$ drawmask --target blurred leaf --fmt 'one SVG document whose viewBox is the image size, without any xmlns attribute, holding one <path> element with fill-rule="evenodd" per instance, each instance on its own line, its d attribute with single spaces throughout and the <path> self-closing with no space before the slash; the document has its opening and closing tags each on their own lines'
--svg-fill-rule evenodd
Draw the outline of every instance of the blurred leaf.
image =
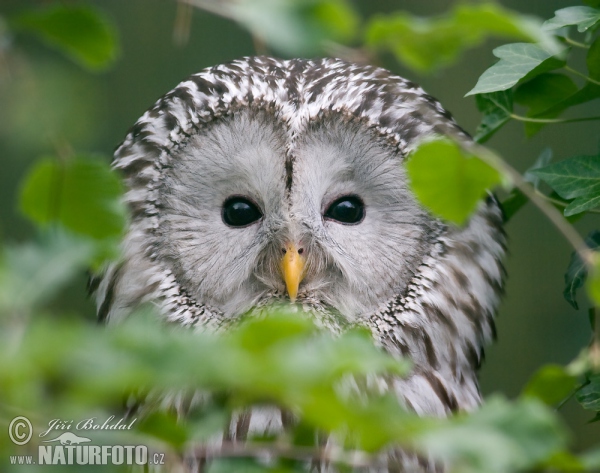
<svg viewBox="0 0 600 473">
<path fill-rule="evenodd" d="M 547 405 L 552 406 L 557 404 L 568 396 L 575 388 L 577 384 L 577 377 L 570 374 L 562 366 L 558 365 L 548 364 L 537 371 L 529 381 L 523 391 L 522 395 L 526 397 L 535 397 Z"/>
<path fill-rule="evenodd" d="M 541 182 L 539 177 L 535 175 L 532 171 L 548 165 L 552 158 L 552 152 L 551 148 L 545 148 L 540 154 L 532 166 L 525 172 L 523 176 L 525 180 L 533 185 L 534 189 L 538 190 Z"/>
<path fill-rule="evenodd" d="M 485 71 L 480 77 L 475 87 L 465 95 L 481 94 L 509 89 L 520 82 L 534 77 L 545 72 L 565 66 L 565 61 L 556 57 L 551 53 L 537 45 L 526 43 L 514 43 L 501 46 L 493 50 L 494 55 L 501 60 Z"/>
<path fill-rule="evenodd" d="M 71 281 L 75 276 L 86 268 L 95 254 L 95 247 L 91 242 L 72 237 L 62 232 L 56 231 L 44 234 L 39 243 L 28 243 L 18 246 L 5 247 L 0 264 L 0 313 L 4 310 L 27 310 L 39 306 L 56 294 L 59 289 Z"/>
<path fill-rule="evenodd" d="M 211 404 L 201 409 L 193 410 L 186 419 L 189 425 L 189 439 L 196 442 L 201 441 L 208 441 L 212 438 L 225 430 L 229 424 L 230 418 L 230 414 L 223 408 Z"/>
<path fill-rule="evenodd" d="M 26 177 L 23 185 L 20 202 L 20 208 L 30 219 L 41 225 L 57 222 L 77 233 L 97 239 L 102 239 L 121 236 L 125 222 L 125 210 L 120 201 L 122 187 L 118 176 L 101 160 L 81 156 L 63 163 L 55 158 L 48 157 L 40 159 Z"/>
<path fill-rule="evenodd" d="M 596 256 L 594 263 L 594 267 L 588 281 L 587 286 L 587 292 L 596 307 L 600 306 L 600 258 Z"/>
<path fill-rule="evenodd" d="M 298 319 L 300 315 L 281 312 L 273 321 L 257 320 L 234 327 L 227 334 L 213 334 L 168 328 L 154 319 L 133 317 L 121 325 L 108 328 L 48 320 L 34 320 L 15 347 L 5 343 L 11 334 L 0 331 L 0 358 L 7 362 L 0 364 L 0 401 L 26 408 L 33 405 L 55 415 L 60 407 L 77 405 L 82 409 L 110 405 L 121 400 L 124 390 L 136 390 L 150 386 L 159 394 L 155 402 L 162 401 L 161 388 L 171 392 L 184 390 L 220 393 L 237 409 L 252 405 L 258 399 L 289 408 L 302 420 L 306 432 L 324 430 L 344 435 L 344 448 L 359 448 L 374 452 L 393 444 L 415 447 L 431 456 L 453 462 L 453 470 L 500 473 L 529 468 L 561 451 L 564 445 L 564 433 L 554 413 L 529 398 L 510 403 L 502 399 L 493 399 L 473 414 L 463 413 L 444 419 L 421 417 L 403 410 L 393 396 L 382 396 L 359 385 L 360 393 L 342 381 L 364 369 L 366 374 L 397 363 L 390 356 L 377 350 L 368 337 L 354 333 L 337 336 L 309 331 L 286 330 L 280 342 L 270 340 L 266 351 L 247 344 L 249 334 L 261 331 L 271 332 L 281 323 L 282 327 L 303 326 L 298 320 L 288 325 L 289 319 Z M 195 417 L 183 424 L 160 409 L 137 424 L 139 433 L 166 440 L 178 448 L 193 437 Z M 270 463 L 271 471 L 287 471 L 283 467 Z M 145 407 L 152 408 L 152 397 L 148 394 Z M 373 365 L 374 353 L 379 353 L 380 361 Z M 365 379 L 354 375 L 353 380 L 358 383 Z M 373 360 L 364 364 L 360 358 Z"/>
<path fill-rule="evenodd" d="M 580 156 L 567 159 L 532 171 L 532 173 L 538 176 L 547 183 L 564 199 L 575 199 L 565 208 L 564 215 L 568 216 L 591 209 L 600 204 L 600 155 L 596 156 Z"/>
<path fill-rule="evenodd" d="M 487 94 L 477 94 L 475 97 L 478 109 L 483 115 L 482 120 L 477 129 L 474 139 L 480 143 L 484 143 L 505 124 L 511 119 L 511 114 L 513 110 L 513 94 L 510 89 L 505 91 L 495 92 Z"/>
<path fill-rule="evenodd" d="M 563 110 L 557 110 L 553 113 L 549 114 L 543 114 L 549 109 L 576 93 L 578 88 L 571 78 L 563 74 L 557 73 L 544 73 L 517 87 L 514 96 L 516 102 L 525 106 L 529 109 L 526 114 L 527 117 L 544 118 L 556 118 Z M 525 128 L 527 136 L 531 136 L 547 124 L 539 123 L 525 122 Z"/>
<path fill-rule="evenodd" d="M 348 41 L 353 38 L 358 28 L 360 19 L 348 1 L 344 0 L 245 0 L 237 2 L 231 2 L 226 5 L 232 10 L 228 13 L 254 35 L 262 40 L 275 50 L 290 56 L 307 56 L 316 54 L 322 51 L 324 43 L 328 41 Z"/>
<path fill-rule="evenodd" d="M 399 12 L 384 16 L 374 16 L 367 25 L 366 38 L 367 45 L 379 49 L 388 49 L 394 53 L 399 61 L 416 70 L 424 72 L 444 67 L 454 62 L 465 49 L 478 45 L 488 37 L 501 37 L 540 42 L 548 46 L 549 50 L 557 52 L 556 45 L 549 35 L 543 32 L 537 21 L 504 8 L 497 4 L 489 2 L 481 4 L 464 4 L 456 6 L 451 12 L 437 17 L 429 18 L 417 17 L 405 12 Z"/>
<path fill-rule="evenodd" d="M 530 468 L 542 460 L 563 449 L 566 443 L 566 436 L 564 428 L 550 410 L 540 402 L 532 399 L 522 399 L 512 405 L 502 398 L 495 397 L 490 399 L 477 411 L 468 416 L 461 416 L 427 433 L 417 440 L 421 450 L 429 452 L 437 457 L 446 459 L 457 467 L 451 471 L 463 471 L 487 473 L 508 472 Z"/>
<path fill-rule="evenodd" d="M 500 183 L 501 178 L 498 172 L 475 156 L 470 156 L 464 153 L 457 144 L 446 139 L 422 142 L 416 150 L 412 152 L 406 166 L 412 188 L 420 202 L 435 214 L 456 224 L 463 224 L 475 209 L 488 190 Z"/>
<path fill-rule="evenodd" d="M 222 459 L 217 459 L 211 463 L 207 470 L 207 473 L 287 473 L 291 473 L 298 470 L 293 469 L 293 470 L 281 467 L 273 467 L 262 465 L 255 459 L 233 458 L 224 458 Z"/>
<path fill-rule="evenodd" d="M 548 471 L 575 472 L 580 472 L 585 471 L 584 463 L 576 456 L 566 451 L 562 451 L 554 454 L 547 460 L 543 462 L 539 466 L 543 471 L 550 470 Z"/>
<path fill-rule="evenodd" d="M 188 432 L 185 425 L 177 419 L 175 415 L 159 411 L 155 411 L 145 416 L 137 425 L 138 430 L 152 437 L 162 440 L 177 449 L 181 448 L 188 438 Z"/>
<path fill-rule="evenodd" d="M 578 309 L 578 304 L 576 298 L 577 291 L 582 287 L 587 277 L 587 269 L 577 252 L 573 252 L 571 258 L 565 277 L 565 288 L 563 294 L 565 299 L 576 309 Z M 592 249 L 597 249 L 600 245 L 600 231 L 594 230 L 586 238 L 586 244 Z"/>
<path fill-rule="evenodd" d="M 576 398 L 583 408 L 587 410 L 600 411 L 600 374 L 590 375 L 589 383 L 582 387 L 576 394 Z"/>
<path fill-rule="evenodd" d="M 600 10 L 594 8 L 583 6 L 572 6 L 555 11 L 555 16 L 544 23 L 543 29 L 547 31 L 552 31 L 567 26 L 577 26 L 578 32 L 584 32 L 591 28 L 594 28 L 600 21 Z"/>
<path fill-rule="evenodd" d="M 600 448 L 597 449 L 587 452 L 581 455 L 580 458 L 584 466 L 589 470 L 600 469 Z"/>
<path fill-rule="evenodd" d="M 114 26 L 98 9 L 89 5 L 84 6 L 76 5 L 54 5 L 26 11 L 14 19 L 13 23 L 15 27 L 32 33 L 36 35 L 49 45 L 58 49 L 78 63 L 91 70 L 100 70 L 105 69 L 113 64 L 119 52 L 118 40 Z"/>
</svg>

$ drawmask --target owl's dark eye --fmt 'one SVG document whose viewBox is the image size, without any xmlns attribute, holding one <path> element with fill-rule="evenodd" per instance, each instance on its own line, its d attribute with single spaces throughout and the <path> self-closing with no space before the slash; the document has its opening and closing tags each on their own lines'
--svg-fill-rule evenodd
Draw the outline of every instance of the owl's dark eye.
<svg viewBox="0 0 600 473">
<path fill-rule="evenodd" d="M 364 204 L 358 196 L 352 195 L 345 196 L 338 199 L 331 204 L 325 213 L 323 217 L 345 224 L 356 224 L 362 221 L 365 212 L 364 208 Z"/>
<path fill-rule="evenodd" d="M 228 198 L 225 202 L 224 201 L 222 216 L 224 222 L 228 225 L 234 227 L 244 227 L 258 220 L 262 217 L 262 214 L 258 208 L 253 202 L 246 198 L 238 196 Z"/>
</svg>

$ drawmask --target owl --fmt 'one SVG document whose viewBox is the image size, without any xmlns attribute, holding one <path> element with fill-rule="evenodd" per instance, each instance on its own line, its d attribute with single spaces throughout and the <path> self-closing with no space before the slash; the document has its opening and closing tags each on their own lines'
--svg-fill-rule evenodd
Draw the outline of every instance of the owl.
<svg viewBox="0 0 600 473">
<path fill-rule="evenodd" d="M 502 292 L 505 245 L 501 211 L 493 196 L 487 198 L 462 228 L 443 222 L 418 203 L 410 187 L 405 165 L 408 155 L 424 137 L 445 136 L 464 144 L 471 140 L 439 103 L 416 85 L 381 68 L 349 63 L 339 59 L 279 60 L 267 57 L 249 57 L 205 70 L 188 78 L 161 98 L 138 120 L 116 152 L 113 167 L 123 175 L 131 218 L 122 246 L 123 260 L 107 269 L 95 292 L 99 318 L 113 323 L 125 317 L 137 304 L 152 301 L 166 320 L 202 330 L 224 330 L 246 312 L 275 302 L 293 304 L 313 311 L 325 329 L 339 331 L 339 320 L 369 328 L 376 343 L 392 355 L 410 358 L 415 366 L 408 378 L 389 380 L 386 388 L 395 393 L 402 404 L 420 415 L 445 416 L 454 411 L 475 409 L 480 400 L 477 376 L 485 344 L 495 336 L 493 317 Z M 242 438 L 254 431 L 283 427 L 282 414 L 255 411 L 232 421 L 230 436 Z"/>
</svg>

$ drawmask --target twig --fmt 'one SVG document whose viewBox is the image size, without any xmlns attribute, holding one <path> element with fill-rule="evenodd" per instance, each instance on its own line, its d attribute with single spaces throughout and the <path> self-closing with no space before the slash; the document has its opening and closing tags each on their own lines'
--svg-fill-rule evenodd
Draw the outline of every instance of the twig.
<svg viewBox="0 0 600 473">
<path fill-rule="evenodd" d="M 565 42 L 569 43 L 571 45 L 584 49 L 589 49 L 590 46 L 586 44 L 576 41 L 572 39 L 567 36 L 564 37 Z"/>
<path fill-rule="evenodd" d="M 469 151 L 482 159 L 502 174 L 508 177 L 514 186 L 526 195 L 554 225 L 557 229 L 573 247 L 589 270 L 592 271 L 594 263 L 593 252 L 589 249 L 584 240 L 574 228 L 552 204 L 538 195 L 533 187 L 525 180 L 521 174 L 494 152 L 478 144 L 474 144 L 469 147 Z"/>
<path fill-rule="evenodd" d="M 268 55 L 269 53 L 268 49 L 264 40 L 258 36 L 254 34 L 252 34 L 252 38 L 255 51 L 257 55 Z"/>
<path fill-rule="evenodd" d="M 570 202 L 567 202 L 557 199 L 550 197 L 536 189 L 535 190 L 536 194 L 547 201 L 553 204 L 564 208 L 568 206 Z M 587 212 L 600 214 L 600 209 L 598 208 L 591 208 L 593 209 L 588 209 Z"/>
<path fill-rule="evenodd" d="M 516 120 L 524 122 L 539 123 L 557 124 L 564 123 L 570 123 L 586 121 L 591 121 L 600 120 L 600 116 L 584 117 L 575 118 L 569 119 L 549 119 L 526 117 L 513 113 L 509 113 L 510 117 Z"/>
<path fill-rule="evenodd" d="M 177 5 L 176 16 L 173 31 L 173 42 L 178 46 L 185 46 L 189 40 L 191 28 L 191 21 L 193 10 L 192 5 L 181 0 L 177 0 Z"/>
<path fill-rule="evenodd" d="M 556 406 L 554 410 L 557 412 L 558 411 L 569 401 L 573 398 L 576 394 L 585 384 L 579 384 L 576 388 L 572 389 L 572 390 L 567 397 L 566 397 Z"/>
<path fill-rule="evenodd" d="M 564 69 L 578 76 L 583 78 L 587 81 L 594 84 L 599 85 L 600 85 L 600 81 L 598 81 L 574 69 L 567 65 L 566 66 L 565 64 Z"/>
</svg>

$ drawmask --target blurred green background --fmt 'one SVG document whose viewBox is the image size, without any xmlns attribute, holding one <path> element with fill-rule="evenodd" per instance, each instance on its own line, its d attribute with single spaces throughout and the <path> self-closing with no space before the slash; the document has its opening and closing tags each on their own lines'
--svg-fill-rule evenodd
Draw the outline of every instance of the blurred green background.
<svg viewBox="0 0 600 473">
<path fill-rule="evenodd" d="M 187 76 L 209 66 L 256 53 L 252 36 L 231 21 L 194 9 L 188 43 L 179 46 L 173 38 L 177 7 L 175 0 L 104 0 L 93 2 L 116 24 L 121 42 L 121 54 L 114 67 L 106 72 L 91 74 L 29 36 L 5 36 L 0 22 L 0 224 L 0 237 L 3 242 L 22 241 L 32 236 L 33 226 L 15 209 L 21 179 L 36 158 L 68 145 L 78 152 L 103 153 L 108 159 L 129 128 L 153 102 Z M 529 203 L 507 226 L 511 251 L 506 262 L 508 277 L 506 296 L 497 319 L 498 342 L 487 350 L 487 360 L 481 372 L 483 394 L 500 391 L 510 396 L 516 395 L 533 372 L 545 362 L 569 363 L 587 343 L 590 335 L 587 313 L 588 302 L 581 299 L 580 310 L 576 311 L 562 298 L 563 276 L 572 250 L 549 223 Z M 489 41 L 481 47 L 466 52 L 455 65 L 427 76 L 416 74 L 384 54 L 381 65 L 422 85 L 428 93 L 438 98 L 468 132 L 474 133 L 480 119 L 474 98 L 462 98 L 474 85 L 482 72 L 496 61 L 490 51 L 503 41 Z M 552 147 L 555 159 L 596 152 L 600 137 L 598 122 L 559 125 L 545 128 L 531 140 L 525 137 L 521 124 L 512 122 L 487 143 L 521 171 L 527 170 L 544 147 Z M 364 16 L 401 10 L 424 16 L 445 12 L 453 3 L 447 0 L 355 0 L 354 5 Z M 600 423 L 586 424 L 591 415 L 572 401 L 562 409 L 576 436 L 575 444 L 583 448 L 600 438 Z M 82 274 L 78 282 L 64 291 L 54 305 L 93 318 L 94 308 L 85 291 L 87 275 Z M 576 4 L 565 0 L 501 0 L 505 7 L 546 19 L 557 9 Z M 7 18 L 29 6 L 47 3 L 18 0 L 1 0 L 0 15 Z M 599 227 L 597 218 L 587 217 L 575 224 L 582 234 Z M 593 102 L 580 109 L 580 115 L 597 114 L 598 104 Z"/>
</svg>

